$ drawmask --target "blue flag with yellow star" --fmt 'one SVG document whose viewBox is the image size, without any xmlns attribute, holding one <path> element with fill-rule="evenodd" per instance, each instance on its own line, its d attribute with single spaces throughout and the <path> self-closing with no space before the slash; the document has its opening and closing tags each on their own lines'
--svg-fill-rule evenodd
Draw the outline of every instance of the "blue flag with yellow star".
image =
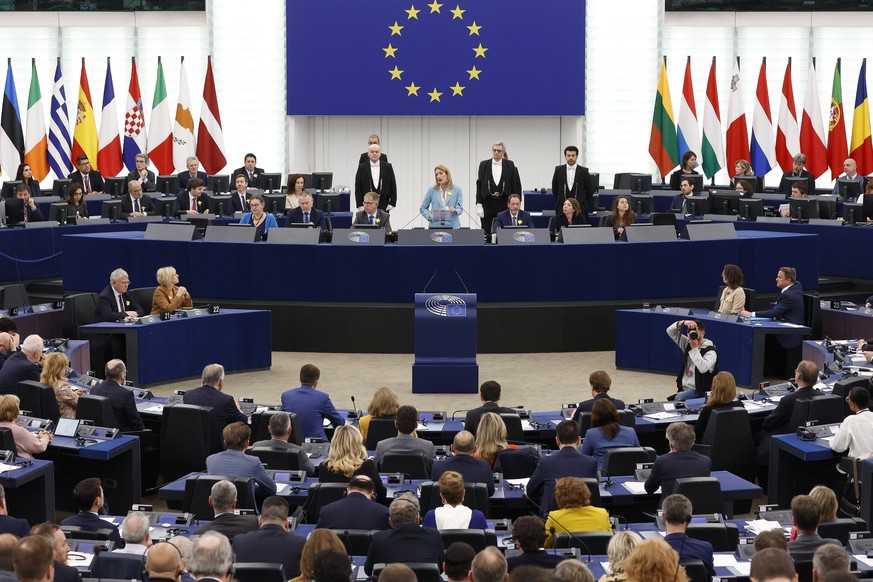
<svg viewBox="0 0 873 582">
<path fill-rule="evenodd" d="M 312 0 L 287 0 L 287 114 L 292 115 L 411 115 L 584 116 L 585 46 L 585 0 L 429 0 Z"/>
</svg>

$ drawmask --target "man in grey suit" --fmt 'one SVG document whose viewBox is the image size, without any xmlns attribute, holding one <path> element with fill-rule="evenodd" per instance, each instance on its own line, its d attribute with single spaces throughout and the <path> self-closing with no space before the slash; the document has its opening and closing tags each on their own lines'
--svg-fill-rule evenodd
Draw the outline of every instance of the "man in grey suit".
<svg viewBox="0 0 873 582">
<path fill-rule="evenodd" d="M 256 483 L 255 492 L 257 497 L 262 499 L 277 492 L 276 484 L 266 471 L 258 458 L 250 455 L 246 455 L 244 451 L 248 448 L 251 433 L 250 429 L 242 422 L 233 422 L 224 428 L 223 434 L 226 450 L 209 456 L 206 461 L 208 475 L 241 477 L 253 479 Z"/>
<path fill-rule="evenodd" d="M 819 524 L 821 509 L 819 504 L 814 499 L 807 495 L 799 495 L 792 498 L 791 507 L 795 526 L 797 533 L 795 540 L 788 543 L 788 551 L 794 561 L 811 559 L 818 548 L 825 544 L 835 544 L 842 547 L 840 540 L 823 538 L 816 532 Z"/>
<path fill-rule="evenodd" d="M 382 461 L 386 453 L 411 454 L 422 454 L 429 472 L 435 459 L 435 449 L 432 442 L 418 438 L 412 435 L 418 425 L 418 413 L 416 407 L 405 405 L 399 408 L 396 414 L 395 425 L 398 431 L 398 436 L 380 441 L 376 447 L 375 459 L 377 466 L 381 467 Z"/>
<path fill-rule="evenodd" d="M 258 530 L 259 526 L 258 518 L 253 515 L 236 515 L 234 511 L 237 500 L 237 490 L 235 485 L 227 480 L 222 480 L 212 485 L 211 494 L 208 501 L 214 512 L 214 519 L 195 530 L 194 535 L 201 535 L 209 531 L 215 531 L 222 534 L 232 541 L 236 535 Z M 190 564 L 189 567 L 193 573 L 194 571 Z"/>
<path fill-rule="evenodd" d="M 292 428 L 289 414 L 285 412 L 273 413 L 269 420 L 268 427 L 271 439 L 255 442 L 251 448 L 269 448 L 290 451 L 297 454 L 298 460 L 298 469 L 306 471 L 308 476 L 313 476 L 315 473 L 315 467 L 309 459 L 302 447 L 289 442 L 292 432 Z"/>
</svg>

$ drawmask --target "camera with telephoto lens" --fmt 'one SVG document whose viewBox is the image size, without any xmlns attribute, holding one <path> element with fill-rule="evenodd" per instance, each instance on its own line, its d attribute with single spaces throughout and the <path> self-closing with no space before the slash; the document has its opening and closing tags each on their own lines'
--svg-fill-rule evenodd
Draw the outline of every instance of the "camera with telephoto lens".
<svg viewBox="0 0 873 582">
<path fill-rule="evenodd" d="M 698 332 L 695 328 L 694 330 L 690 330 L 688 336 L 690 340 L 694 340 L 697 341 L 699 337 Z"/>
</svg>

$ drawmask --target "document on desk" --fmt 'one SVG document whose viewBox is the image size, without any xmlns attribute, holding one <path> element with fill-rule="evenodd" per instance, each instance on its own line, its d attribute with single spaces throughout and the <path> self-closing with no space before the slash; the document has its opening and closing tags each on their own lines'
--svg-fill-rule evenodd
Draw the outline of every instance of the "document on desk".
<svg viewBox="0 0 873 582">
<path fill-rule="evenodd" d="M 15 470 L 20 468 L 22 468 L 17 466 L 3 463 L 0 463 L 0 473 L 2 473 Z"/>
<path fill-rule="evenodd" d="M 443 430 L 445 423 L 443 422 L 428 421 L 426 426 L 420 423 L 419 424 L 416 430 L 418 432 L 440 432 Z"/>
<path fill-rule="evenodd" d="M 859 554 L 853 554 L 853 558 L 857 561 L 864 564 L 869 567 L 873 568 L 873 558 L 869 558 L 865 555 Z"/>
<path fill-rule="evenodd" d="M 287 493 L 290 489 L 291 488 L 290 484 L 286 483 L 277 483 L 277 490 L 276 494 L 279 495 L 283 495 Z"/>
<path fill-rule="evenodd" d="M 528 419 L 523 419 L 521 420 L 522 430 L 525 431 L 533 431 L 538 430 L 532 426 L 530 420 Z"/>
<path fill-rule="evenodd" d="M 718 567 L 735 568 L 738 566 L 738 561 L 733 553 L 713 553 L 714 563 L 714 567 Z"/>
<path fill-rule="evenodd" d="M 761 519 L 746 521 L 745 528 L 747 532 L 752 533 L 756 535 L 762 532 L 777 529 L 784 529 L 782 525 L 777 521 Z"/>
<path fill-rule="evenodd" d="M 71 551 L 67 553 L 67 565 L 80 569 L 88 570 L 95 554 L 87 553 Z"/>
<path fill-rule="evenodd" d="M 663 411 L 663 412 L 648 414 L 644 415 L 645 418 L 650 418 L 656 420 L 663 420 L 671 418 L 678 417 L 679 415 L 678 413 L 672 412 Z"/>
<path fill-rule="evenodd" d="M 142 412 L 161 414 L 165 405 L 158 403 L 156 403 L 141 409 Z"/>
<path fill-rule="evenodd" d="M 623 486 L 629 491 L 634 494 L 645 494 L 647 493 L 644 486 L 644 483 L 639 481 L 627 481 L 620 484 Z M 659 494 L 661 491 L 660 486 L 653 494 Z"/>
<path fill-rule="evenodd" d="M 731 572 L 739 576 L 744 576 L 748 577 L 750 575 L 751 561 L 738 561 L 735 566 L 732 566 L 728 568 Z"/>
<path fill-rule="evenodd" d="M 505 479 L 504 482 L 511 484 L 515 486 L 520 486 L 525 489 L 530 479 L 531 478 L 519 478 L 517 479 Z"/>
<path fill-rule="evenodd" d="M 755 410 L 769 406 L 769 404 L 765 402 L 747 399 L 748 400 L 742 401 L 744 408 L 748 410 Z"/>
</svg>

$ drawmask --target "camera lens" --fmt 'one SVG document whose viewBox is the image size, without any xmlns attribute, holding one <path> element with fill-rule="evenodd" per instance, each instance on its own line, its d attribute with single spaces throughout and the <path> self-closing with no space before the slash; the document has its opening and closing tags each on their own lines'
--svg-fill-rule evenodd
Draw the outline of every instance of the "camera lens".
<svg viewBox="0 0 873 582">
<path fill-rule="evenodd" d="M 698 334 L 697 330 L 691 330 L 688 335 L 690 340 L 697 340 L 698 338 Z"/>
</svg>

